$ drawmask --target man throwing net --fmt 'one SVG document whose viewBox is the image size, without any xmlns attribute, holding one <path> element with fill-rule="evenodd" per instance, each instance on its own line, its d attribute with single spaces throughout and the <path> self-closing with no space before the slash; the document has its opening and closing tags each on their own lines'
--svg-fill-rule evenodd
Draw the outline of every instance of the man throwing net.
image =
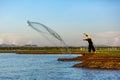
<svg viewBox="0 0 120 80">
<path fill-rule="evenodd" d="M 85 32 L 84 34 L 86 37 L 87 38 L 82 40 L 87 41 L 88 41 L 89 45 L 88 48 L 88 52 L 91 52 L 91 49 L 94 53 L 96 51 L 93 45 L 93 43 L 90 35 L 87 35 Z"/>
</svg>

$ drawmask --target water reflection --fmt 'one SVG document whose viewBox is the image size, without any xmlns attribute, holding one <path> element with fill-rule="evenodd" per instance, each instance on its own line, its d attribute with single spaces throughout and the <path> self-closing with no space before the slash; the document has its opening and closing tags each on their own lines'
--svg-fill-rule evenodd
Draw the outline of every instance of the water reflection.
<svg viewBox="0 0 120 80">
<path fill-rule="evenodd" d="M 79 62 L 65 62 L 57 61 L 58 58 L 63 57 L 74 57 L 79 55 L 26 55 L 8 54 L 0 54 L 0 80 L 120 80 L 120 70 L 94 70 L 79 68 L 73 68 L 72 66 Z"/>
</svg>

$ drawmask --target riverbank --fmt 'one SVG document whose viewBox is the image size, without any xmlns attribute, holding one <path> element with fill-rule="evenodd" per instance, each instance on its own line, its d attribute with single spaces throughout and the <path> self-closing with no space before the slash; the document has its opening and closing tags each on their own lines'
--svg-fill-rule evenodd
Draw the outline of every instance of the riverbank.
<svg viewBox="0 0 120 80">
<path fill-rule="evenodd" d="M 60 58 L 57 60 L 62 61 L 79 61 L 82 63 L 76 64 L 73 66 L 75 67 L 89 68 L 96 69 L 120 69 L 120 47 L 97 47 L 96 49 L 97 53 L 87 53 L 87 47 L 69 47 L 69 48 L 71 52 L 72 53 L 68 53 L 66 50 L 66 48 L 62 47 L 0 47 L 0 53 L 9 53 L 24 54 L 81 54 L 84 56 L 77 56 L 79 57 L 68 59 L 70 58 Z"/>
<path fill-rule="evenodd" d="M 106 56 L 98 55 L 95 53 L 96 54 L 92 53 L 93 54 L 90 53 L 89 55 L 79 56 L 75 58 L 59 58 L 58 61 L 80 61 L 82 62 L 74 65 L 73 66 L 73 67 L 82 68 L 80 67 L 84 68 L 97 69 L 111 69 L 109 70 L 113 69 L 116 70 L 114 69 L 119 70 L 120 70 L 120 56 Z"/>
</svg>

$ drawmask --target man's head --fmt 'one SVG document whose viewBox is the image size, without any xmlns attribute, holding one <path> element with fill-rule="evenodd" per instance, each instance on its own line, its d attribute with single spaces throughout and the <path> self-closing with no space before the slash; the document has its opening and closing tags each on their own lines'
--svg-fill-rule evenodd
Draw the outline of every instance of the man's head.
<svg viewBox="0 0 120 80">
<path fill-rule="evenodd" d="M 87 39 L 91 39 L 91 36 L 86 34 L 85 32 L 84 35 L 85 35 Z"/>
<path fill-rule="evenodd" d="M 91 39 L 91 36 L 90 35 L 86 35 L 87 39 Z"/>
<path fill-rule="evenodd" d="M 85 36 L 88 37 L 87 33 Z"/>
</svg>

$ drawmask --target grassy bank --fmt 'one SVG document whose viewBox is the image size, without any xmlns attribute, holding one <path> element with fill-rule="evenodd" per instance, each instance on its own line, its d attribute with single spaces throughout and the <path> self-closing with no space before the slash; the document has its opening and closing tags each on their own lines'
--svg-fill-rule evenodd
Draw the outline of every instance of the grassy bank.
<svg viewBox="0 0 120 80">
<path fill-rule="evenodd" d="M 25 52 L 29 52 L 27 51 L 32 52 L 48 53 L 48 52 L 55 53 L 69 53 L 67 52 L 65 47 L 0 47 L 0 53 L 10 53 Z M 97 53 L 95 54 L 100 55 L 106 55 L 119 56 L 120 51 L 120 47 L 96 47 L 96 51 Z M 71 52 L 72 53 L 84 53 L 88 52 L 87 49 L 88 51 L 87 47 L 69 47 L 69 49 Z"/>
</svg>

